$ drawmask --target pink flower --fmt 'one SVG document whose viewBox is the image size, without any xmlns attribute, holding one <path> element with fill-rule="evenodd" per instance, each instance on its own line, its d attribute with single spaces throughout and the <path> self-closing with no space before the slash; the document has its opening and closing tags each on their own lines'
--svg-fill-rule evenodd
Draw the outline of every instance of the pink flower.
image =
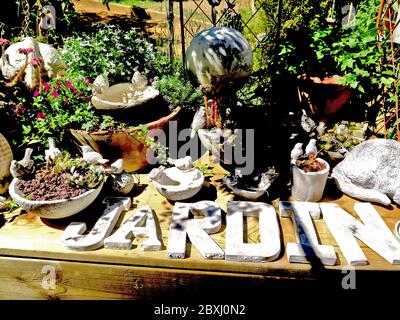
<svg viewBox="0 0 400 320">
<path fill-rule="evenodd" d="M 85 77 L 84 80 L 84 82 L 89 83 L 91 83 L 91 80 L 89 78 Z"/>
<path fill-rule="evenodd" d="M 2 38 L 0 38 L 0 45 L 2 46 L 6 44 L 9 44 L 11 42 L 9 40 Z"/>
<path fill-rule="evenodd" d="M 20 116 L 25 113 L 26 109 L 22 104 L 17 104 L 15 107 L 14 111 L 17 116 Z"/>
<path fill-rule="evenodd" d="M 65 84 L 67 88 L 68 88 L 72 89 L 73 87 L 71 82 L 69 81 L 68 80 Z"/>
<path fill-rule="evenodd" d="M 46 91 L 48 92 L 50 90 L 50 86 L 48 82 L 43 82 L 43 85 Z"/>
<path fill-rule="evenodd" d="M 40 66 L 43 61 L 43 58 L 39 57 L 34 57 L 34 59 L 33 57 L 29 63 L 34 66 L 36 67 Z"/>
<path fill-rule="evenodd" d="M 37 90 L 35 90 L 33 96 L 35 97 L 39 96 L 39 91 Z"/>
<path fill-rule="evenodd" d="M 43 119 L 47 117 L 44 113 L 38 112 L 37 115 L 38 120 L 39 119 Z"/>
<path fill-rule="evenodd" d="M 57 90 L 53 90 L 52 94 L 54 98 L 57 98 L 58 96 L 59 95 Z"/>
<path fill-rule="evenodd" d="M 61 78 L 65 77 L 65 74 L 59 73 L 58 72 L 56 76 Z"/>
<path fill-rule="evenodd" d="M 74 95 L 75 94 L 77 93 L 77 89 L 75 87 L 71 87 L 73 88 L 70 88 Z"/>
<path fill-rule="evenodd" d="M 19 48 L 17 52 L 21 54 L 28 55 L 30 53 L 32 53 L 36 50 L 33 48 Z"/>
<path fill-rule="evenodd" d="M 61 83 L 56 83 L 56 87 L 58 88 L 62 88 L 63 84 Z"/>
</svg>

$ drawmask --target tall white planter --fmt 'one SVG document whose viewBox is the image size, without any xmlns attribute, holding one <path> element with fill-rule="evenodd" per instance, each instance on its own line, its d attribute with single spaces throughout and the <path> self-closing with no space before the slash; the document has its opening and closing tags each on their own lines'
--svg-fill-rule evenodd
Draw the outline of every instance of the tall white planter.
<svg viewBox="0 0 400 320">
<path fill-rule="evenodd" d="M 317 158 L 317 161 L 321 162 L 325 164 L 325 169 L 321 171 L 317 172 L 309 172 L 307 173 L 300 169 L 295 165 L 292 166 L 292 184 L 291 193 L 292 197 L 299 201 L 318 202 L 322 198 L 326 183 L 330 168 L 329 164 L 323 159 Z"/>
</svg>

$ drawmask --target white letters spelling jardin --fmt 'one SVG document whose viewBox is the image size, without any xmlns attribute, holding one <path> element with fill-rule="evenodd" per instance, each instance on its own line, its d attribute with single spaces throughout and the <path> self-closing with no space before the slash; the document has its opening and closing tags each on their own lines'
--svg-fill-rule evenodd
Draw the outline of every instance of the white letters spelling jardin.
<svg viewBox="0 0 400 320">
<path fill-rule="evenodd" d="M 222 225 L 222 214 L 219 205 L 212 201 L 201 201 L 194 203 L 176 202 L 173 209 L 168 241 L 167 253 L 169 258 L 180 259 L 185 258 L 186 246 L 188 239 L 205 259 L 221 259 L 239 261 L 259 262 L 272 261 L 278 257 L 281 251 L 280 227 L 275 209 L 269 204 L 259 202 L 229 201 L 227 205 L 225 241 L 225 251 L 209 236 L 219 232 Z M 309 263 L 311 257 L 317 257 L 325 265 L 336 265 L 337 259 L 333 246 L 320 244 L 312 220 L 321 219 L 321 213 L 324 220 L 342 252 L 349 265 L 366 265 L 368 261 L 357 242 L 356 237 L 392 264 L 400 264 L 400 243 L 394 236 L 375 209 L 370 203 L 356 203 L 354 209 L 363 222 L 359 221 L 337 205 L 332 203 L 286 202 L 282 201 L 279 206 L 280 218 L 291 218 L 295 227 L 297 243 L 287 242 L 286 252 L 289 262 L 298 263 Z M 65 230 L 61 240 L 66 247 L 72 250 L 94 250 L 103 246 L 110 249 L 131 250 L 133 237 L 143 238 L 138 248 L 144 251 L 160 251 L 162 247 L 153 211 L 148 205 L 138 209 L 126 220 L 122 226 L 111 234 L 122 212 L 130 208 L 130 198 L 121 197 L 117 198 L 107 197 L 104 202 L 106 206 L 103 213 L 91 231 L 85 235 L 86 225 L 82 223 L 71 223 Z M 259 217 L 260 243 L 245 243 L 243 237 L 243 216 Z M 194 219 L 190 215 L 204 217 Z"/>
</svg>

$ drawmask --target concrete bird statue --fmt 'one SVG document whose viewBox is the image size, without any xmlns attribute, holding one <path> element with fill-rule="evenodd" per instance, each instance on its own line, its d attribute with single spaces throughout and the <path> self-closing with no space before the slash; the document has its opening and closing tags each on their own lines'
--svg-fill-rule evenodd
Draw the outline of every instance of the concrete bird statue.
<svg viewBox="0 0 400 320">
<path fill-rule="evenodd" d="M 49 138 L 48 140 L 49 148 L 45 150 L 45 159 L 47 163 L 53 163 L 58 156 L 62 154 L 61 153 L 60 149 L 56 147 L 54 138 Z"/>
<path fill-rule="evenodd" d="M 191 157 L 190 156 L 186 156 L 186 157 L 178 159 L 173 159 L 169 158 L 167 162 L 173 165 L 177 168 L 181 170 L 187 170 L 191 169 L 193 165 L 193 161 Z"/>
<path fill-rule="evenodd" d="M 124 164 L 123 159 L 118 159 L 109 166 L 110 167 L 104 168 L 104 172 L 108 174 L 115 174 L 113 175 L 121 174 L 123 171 L 123 166 Z"/>
<path fill-rule="evenodd" d="M 104 164 L 110 161 L 108 160 L 103 158 L 103 156 L 99 153 L 95 151 L 88 145 L 83 145 L 85 146 L 82 146 L 83 159 L 90 164 L 95 164 L 93 165 L 100 164 Z"/>
<path fill-rule="evenodd" d="M 316 145 L 316 140 L 311 138 L 308 144 L 305 149 L 305 155 L 309 157 L 312 156 L 316 156 L 316 155 L 318 152 Z"/>
<path fill-rule="evenodd" d="M 193 138 L 198 130 L 203 128 L 207 125 L 206 124 L 205 107 L 203 106 L 198 109 L 193 118 L 193 120 L 191 126 L 191 133 L 190 137 Z"/>
<path fill-rule="evenodd" d="M 303 144 L 301 143 L 296 143 L 296 144 L 292 150 L 290 156 L 292 161 L 295 161 L 300 158 L 303 154 L 303 152 L 302 148 Z"/>
<path fill-rule="evenodd" d="M 10 166 L 10 170 L 11 174 L 14 178 L 22 178 L 33 173 L 34 171 L 35 165 L 34 167 L 34 162 L 31 158 L 32 152 L 33 154 L 33 149 L 29 148 L 25 149 L 25 154 L 23 159 L 19 161 L 13 160 L 12 161 Z"/>
</svg>

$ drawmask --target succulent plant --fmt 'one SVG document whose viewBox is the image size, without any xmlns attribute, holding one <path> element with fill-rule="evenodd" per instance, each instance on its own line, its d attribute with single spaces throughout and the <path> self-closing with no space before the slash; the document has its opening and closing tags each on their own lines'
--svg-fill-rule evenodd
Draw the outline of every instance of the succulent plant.
<svg viewBox="0 0 400 320">
<path fill-rule="evenodd" d="M 362 122 L 358 122 L 340 121 L 331 128 L 320 131 L 317 138 L 318 142 L 318 148 L 326 152 L 335 152 L 339 153 L 343 155 L 349 151 L 353 147 L 364 141 L 366 137 L 367 124 Z"/>
<path fill-rule="evenodd" d="M 72 159 L 68 153 L 64 153 L 63 156 L 56 159 L 53 169 L 53 172 L 58 173 L 63 173 L 64 179 L 74 186 L 85 187 L 91 189 L 95 188 L 106 180 L 106 176 L 103 169 L 100 165 L 90 164 L 81 158 Z"/>
</svg>

